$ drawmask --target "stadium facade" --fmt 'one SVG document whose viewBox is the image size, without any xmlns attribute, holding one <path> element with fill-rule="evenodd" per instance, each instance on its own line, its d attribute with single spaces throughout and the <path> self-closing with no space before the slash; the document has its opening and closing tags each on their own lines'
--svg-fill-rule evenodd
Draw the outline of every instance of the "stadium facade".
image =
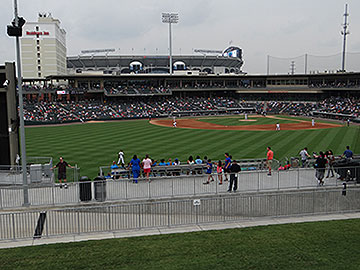
<svg viewBox="0 0 360 270">
<path fill-rule="evenodd" d="M 110 74 L 116 75 L 125 74 L 158 73 L 162 74 L 169 73 L 169 55 L 113 55 L 93 56 L 72 56 L 67 58 L 67 68 L 69 74 L 80 73 L 87 73 Z M 185 73 L 194 74 L 202 73 L 213 74 L 242 74 L 241 68 L 243 64 L 242 51 L 239 47 L 232 46 L 227 48 L 220 55 L 177 55 L 173 56 L 173 69 L 176 73 L 187 74 Z"/>
</svg>

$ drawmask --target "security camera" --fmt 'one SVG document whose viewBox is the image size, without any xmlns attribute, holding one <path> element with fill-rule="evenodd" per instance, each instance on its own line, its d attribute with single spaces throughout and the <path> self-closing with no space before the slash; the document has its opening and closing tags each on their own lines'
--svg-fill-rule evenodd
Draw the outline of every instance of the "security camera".
<svg viewBox="0 0 360 270">
<path fill-rule="evenodd" d="M 7 88 L 6 87 L 8 86 L 9 82 L 9 80 L 5 80 L 4 84 L 3 82 L 3 87 Z"/>
</svg>

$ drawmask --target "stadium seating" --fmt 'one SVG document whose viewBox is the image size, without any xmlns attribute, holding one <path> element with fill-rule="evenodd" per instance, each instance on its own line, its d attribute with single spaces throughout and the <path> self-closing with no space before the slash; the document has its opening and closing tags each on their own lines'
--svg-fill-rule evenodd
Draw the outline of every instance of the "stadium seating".
<svg viewBox="0 0 360 270">
<path fill-rule="evenodd" d="M 360 117 L 360 97 L 341 97 L 335 96 L 326 98 L 317 102 L 313 101 L 289 101 L 265 100 L 261 101 L 257 100 L 258 96 L 249 96 L 247 101 L 244 97 L 222 96 L 202 97 L 198 96 L 178 97 L 180 96 L 169 95 L 169 89 L 161 86 L 157 88 L 146 86 L 135 86 L 133 87 L 121 87 L 105 89 L 106 93 L 102 100 L 98 98 L 88 99 L 83 98 L 79 101 L 54 101 L 48 102 L 43 100 L 39 101 L 29 100 L 25 99 L 25 121 L 33 123 L 59 123 L 63 122 L 96 120 L 117 119 L 147 118 L 152 117 L 163 117 L 173 115 L 195 115 L 193 116 L 223 113 L 236 113 L 243 112 L 247 110 L 258 113 L 266 112 L 269 114 L 283 114 L 307 116 L 321 115 L 338 119 L 355 119 Z M 52 87 L 40 89 L 36 86 L 25 86 L 26 89 L 35 89 L 43 91 L 54 90 Z M 168 94 L 165 96 L 153 96 L 154 93 L 163 93 Z M 111 95 L 124 95 L 128 97 L 112 98 Z M 68 91 L 82 91 L 81 88 L 72 88 Z M 143 95 L 151 95 L 151 97 L 147 97 Z M 107 99 L 105 95 L 110 95 Z"/>
</svg>

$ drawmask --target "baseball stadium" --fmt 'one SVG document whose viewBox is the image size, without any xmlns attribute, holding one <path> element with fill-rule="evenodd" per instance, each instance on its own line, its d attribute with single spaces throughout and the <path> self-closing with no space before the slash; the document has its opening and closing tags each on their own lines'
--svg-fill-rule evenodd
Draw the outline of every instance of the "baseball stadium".
<svg viewBox="0 0 360 270">
<path fill-rule="evenodd" d="M 359 162 L 356 154 L 360 152 L 359 101 L 360 73 L 313 74 L 303 75 L 275 75 L 217 74 L 202 72 L 196 74 L 176 73 L 172 75 L 157 73 L 101 74 L 79 73 L 49 76 L 45 79 L 25 79 L 23 84 L 24 114 L 28 172 L 27 177 L 28 184 L 24 190 L 21 168 L 16 165 L 4 166 L 1 174 L 0 201 L 2 228 L 0 235 L 2 240 L 32 238 L 50 242 L 55 237 L 74 235 L 88 239 L 89 235 L 127 231 L 177 228 L 181 226 L 199 226 L 213 228 L 211 224 L 231 224 L 270 217 L 298 217 L 306 214 L 351 213 L 358 209 Z M 334 155 L 333 169 L 329 164 L 323 170 L 323 181 L 319 181 L 316 166 L 319 154 L 330 152 Z M 235 160 L 241 169 L 234 183 L 231 174 L 222 171 L 228 159 Z M 138 173 L 134 172 L 133 160 L 145 160 L 148 155 L 152 163 L 149 175 L 142 166 Z M 60 156 L 69 167 L 65 175 L 57 169 Z M 14 64 L 5 64 L 5 75 L 14 74 Z M 305 164 L 300 154 L 306 147 L 308 155 Z M 5 94 L 9 96 L 12 88 L 15 97 L 15 86 L 10 84 Z M 269 170 L 268 153 L 271 147 L 273 159 Z M 350 160 L 344 155 L 348 150 L 355 154 Z M 9 150 L 11 159 L 19 151 Z M 23 209 L 25 200 L 30 204 Z M 6 112 L 11 117 L 17 113 Z M 12 216 L 14 222 L 7 222 Z"/>
<path fill-rule="evenodd" d="M 39 260 L 44 268 L 67 269 L 122 269 L 238 269 L 356 269 L 360 258 L 357 254 L 349 256 L 349 247 L 359 248 L 360 198 L 360 72 L 345 71 L 290 74 L 248 74 L 243 71 L 244 62 L 242 48 L 232 45 L 217 53 L 203 50 L 203 55 L 88 55 L 66 56 L 66 72 L 47 74 L 42 65 L 44 61 L 39 37 L 53 34 L 31 24 L 24 34 L 37 42 L 35 72 L 25 71 L 32 76 L 16 77 L 16 63 L 6 63 L 0 66 L 0 140 L 2 150 L 0 156 L 0 243 L 1 269 L 37 269 Z M 42 13 L 41 17 L 47 23 L 53 19 Z"/>
<path fill-rule="evenodd" d="M 206 75 L 201 76 L 137 74 L 138 75 L 85 75 L 51 76 L 48 81 L 68 81 L 69 85 L 56 87 L 48 85 L 41 89 L 31 86 L 26 86 L 25 120 L 28 125 L 27 131 L 29 143 L 28 150 L 30 156 L 49 156 L 55 158 L 63 155 L 72 164 L 78 164 L 83 174 L 92 178 L 97 176 L 100 166 L 111 165 L 120 149 L 124 151 L 129 162 L 134 154 L 143 157 L 148 153 L 153 160 L 176 158 L 185 164 L 190 155 L 202 157 L 206 156 L 214 160 L 223 159 L 224 147 L 236 159 L 264 158 L 267 146 L 271 145 L 274 149 L 276 159 L 283 162 L 297 156 L 301 149 L 307 147 L 313 152 L 332 150 L 340 156 L 348 144 L 354 152 L 359 152 L 358 105 L 359 98 L 356 94 L 356 89 L 360 83 L 360 74 L 342 74 L 295 76 Z M 316 126 L 311 126 L 311 118 L 316 118 Z M 280 132 L 275 131 L 276 123 L 280 124 Z M 174 117 L 177 123 L 177 128 L 173 128 Z M 63 134 L 61 140 L 57 140 L 59 134 Z M 44 137 L 44 133 L 49 134 L 49 138 Z M 44 140 L 50 141 L 44 145 Z M 347 125 L 349 118 L 351 125 Z M 244 119 L 246 113 L 248 118 Z"/>
</svg>

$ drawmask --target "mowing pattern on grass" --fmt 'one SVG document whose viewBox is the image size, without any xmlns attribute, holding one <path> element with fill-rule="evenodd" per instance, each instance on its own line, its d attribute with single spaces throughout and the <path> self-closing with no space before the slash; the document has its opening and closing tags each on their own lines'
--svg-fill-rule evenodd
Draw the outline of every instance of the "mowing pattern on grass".
<svg viewBox="0 0 360 270">
<path fill-rule="evenodd" d="M 83 242 L 19 248 L 0 250 L 0 269 L 4 270 L 25 269 L 125 269 L 162 269 L 166 270 L 175 269 L 269 269 L 345 269 L 349 270 L 359 269 L 360 261 L 360 253 L 355 251 L 360 250 L 360 220 L 351 220 L 279 225 L 227 230 L 153 236 L 133 238 Z"/>
<path fill-rule="evenodd" d="M 202 157 L 206 155 L 214 161 L 224 158 L 224 153 L 229 152 L 235 159 L 250 158 L 261 158 L 266 156 L 266 146 L 272 146 L 276 159 L 280 160 L 285 157 L 298 156 L 299 152 L 303 147 L 307 146 L 310 152 L 331 149 L 337 154 L 342 154 L 347 144 L 355 152 L 360 154 L 360 131 L 359 126 L 343 127 L 329 129 L 309 130 L 283 130 L 279 132 L 273 131 L 237 131 L 181 129 L 156 126 L 145 120 L 138 120 L 134 121 L 128 121 L 80 124 L 63 126 L 39 127 L 26 128 L 26 134 L 27 152 L 29 156 L 52 156 L 56 162 L 61 154 L 70 165 L 78 164 L 81 168 L 81 174 L 93 177 L 97 175 L 99 166 L 111 165 L 112 160 L 117 160 L 117 154 L 121 148 L 125 153 L 125 161 L 129 162 L 135 153 L 141 158 L 148 154 L 155 159 L 179 158 L 184 163 L 190 155 Z"/>
</svg>

